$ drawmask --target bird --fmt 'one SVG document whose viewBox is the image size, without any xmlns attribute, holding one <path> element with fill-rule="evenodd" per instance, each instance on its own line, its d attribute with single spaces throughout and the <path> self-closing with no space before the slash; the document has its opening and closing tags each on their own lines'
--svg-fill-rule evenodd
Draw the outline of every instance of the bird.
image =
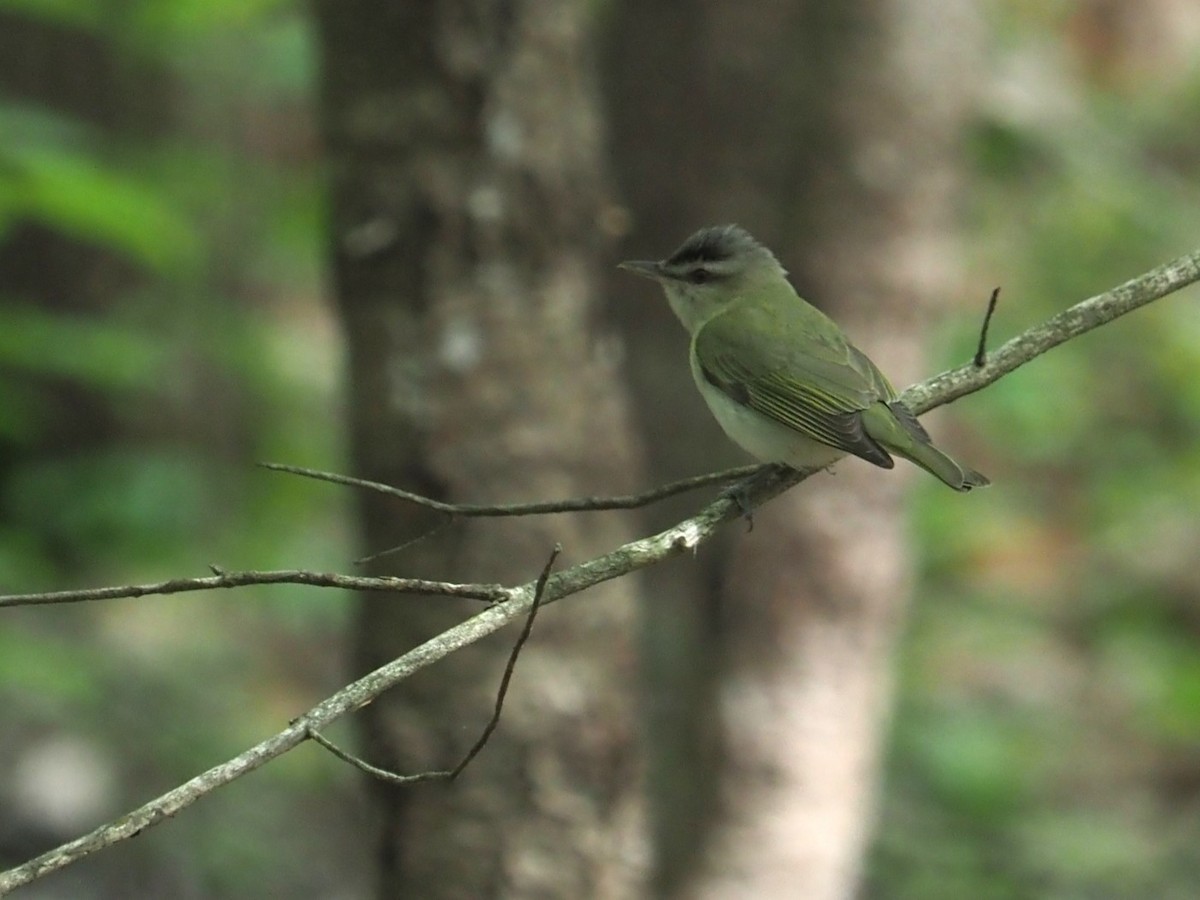
<svg viewBox="0 0 1200 900">
<path fill-rule="evenodd" d="M 989 484 L 989 479 L 943 453 L 877 366 L 853 344 L 833 320 L 798 295 L 775 255 L 742 227 L 733 224 L 701 228 L 685 240 L 673 254 L 659 261 L 625 261 L 618 267 L 659 283 L 670 306 L 690 335 L 690 371 L 702 397 L 726 435 L 758 460 L 807 471 L 823 468 L 850 454 L 884 469 L 894 468 L 894 455 L 916 464 L 956 491 L 963 492 Z"/>
</svg>

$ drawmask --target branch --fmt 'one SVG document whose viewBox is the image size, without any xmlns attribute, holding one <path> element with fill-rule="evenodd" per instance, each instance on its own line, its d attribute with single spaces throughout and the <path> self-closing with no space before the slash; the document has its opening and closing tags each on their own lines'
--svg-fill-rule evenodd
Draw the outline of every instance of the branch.
<svg viewBox="0 0 1200 900">
<path fill-rule="evenodd" d="M 232 759 L 209 770 L 140 807 L 87 834 L 0 875 L 0 895 L 106 847 L 129 838 L 169 818 L 211 792 L 296 747 L 315 731 L 319 731 L 343 716 L 365 706 L 387 690 L 436 661 L 499 630 L 513 620 L 527 616 L 538 592 L 537 581 L 508 589 L 509 602 L 498 604 L 446 631 L 343 688 L 274 735 Z M 604 556 L 577 565 L 551 576 L 543 585 L 544 604 L 691 549 L 712 536 L 721 522 L 739 514 L 735 502 L 722 497 L 700 514 L 654 536 L 631 542 Z M 766 500 L 765 492 L 752 499 Z"/>
<path fill-rule="evenodd" d="M 497 604 L 437 636 L 343 688 L 272 737 L 105 826 L 0 875 L 0 895 L 165 820 L 212 791 L 295 747 L 312 733 L 368 703 L 415 672 L 527 615 L 539 594 L 538 580 L 518 587 L 473 586 L 503 593 L 509 601 Z M 1054 347 L 1137 308 L 1200 280 L 1199 250 L 1153 270 L 1114 289 L 1084 301 L 1005 343 L 982 368 L 969 364 L 907 388 L 901 398 L 919 413 L 977 391 Z M 740 515 L 738 501 L 727 491 L 695 515 L 657 534 L 625 544 L 612 552 L 556 573 L 541 585 L 542 603 L 549 603 L 695 548 L 713 536 L 721 524 Z M 760 466 L 739 499 L 758 506 L 808 477 L 805 473 Z M 294 572 L 279 580 L 308 584 Z M 140 596 L 126 588 L 118 588 L 113 596 Z M 212 579 L 194 579 L 164 584 L 189 584 Z M 361 579 L 377 590 L 380 579 Z M 62 592 L 32 597 L 55 597 L 78 592 Z M 207 586 L 230 587 L 235 584 L 219 583 Z M 218 575 L 216 581 L 237 576 Z"/>
<path fill-rule="evenodd" d="M 1005 343 L 981 367 L 969 364 L 933 377 L 909 388 L 902 395 L 902 399 L 918 414 L 948 403 L 981 389 L 1049 350 L 1132 311 L 1200 280 L 1200 251 L 1195 251 L 1156 268 L 1117 287 L 1074 305 L 1040 325 L 1029 329 Z"/>
<path fill-rule="evenodd" d="M 447 503 L 385 484 L 334 473 L 280 463 L 260 462 L 259 467 L 343 485 L 362 488 L 398 498 L 455 517 L 511 517 L 569 512 L 600 511 L 639 508 L 669 497 L 714 484 L 727 483 L 753 474 L 760 466 L 750 465 L 690 477 L 637 494 L 605 497 L 583 497 L 552 501 L 542 501 L 520 504 L 487 505 Z"/>
<path fill-rule="evenodd" d="M 454 768 L 446 770 L 436 770 L 407 775 L 397 774 L 369 764 L 341 749 L 315 730 L 310 731 L 309 736 L 339 758 L 371 776 L 391 784 L 402 785 L 431 780 L 451 781 L 456 779 L 485 746 L 499 724 L 503 707 L 520 652 L 531 634 L 534 621 L 544 596 L 546 585 L 555 562 L 563 549 L 559 543 L 554 548 L 535 585 L 532 601 L 523 627 L 511 650 L 501 678 L 494 703 L 493 712 L 479 737 Z"/>
<path fill-rule="evenodd" d="M 510 599 L 511 590 L 497 584 L 465 584 L 386 576 L 356 576 L 300 570 L 254 571 L 227 573 L 212 567 L 217 574 L 209 577 L 184 578 L 143 585 L 131 585 L 0 596 L 0 608 L 17 606 L 80 602 L 170 594 L 194 591 L 271 584 L 295 584 L 360 591 L 382 591 L 406 594 L 437 595 L 500 602 Z"/>
</svg>

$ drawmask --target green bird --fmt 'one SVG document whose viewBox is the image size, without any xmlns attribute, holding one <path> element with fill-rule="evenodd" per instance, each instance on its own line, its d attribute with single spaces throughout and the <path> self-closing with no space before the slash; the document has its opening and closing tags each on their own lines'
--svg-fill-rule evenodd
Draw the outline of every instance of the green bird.
<svg viewBox="0 0 1200 900">
<path fill-rule="evenodd" d="M 691 335 L 690 367 L 698 389 L 726 435 L 762 462 L 781 463 L 799 470 L 820 469 L 849 453 L 883 468 L 894 468 L 893 454 L 915 463 L 955 490 L 964 491 L 990 483 L 986 477 L 956 462 L 932 444 L 931 438 L 873 362 L 855 347 L 831 319 L 798 296 L 773 253 L 738 225 L 707 227 L 690 236 L 670 257 L 660 261 L 628 261 L 619 267 L 660 283 L 674 312 Z"/>
</svg>

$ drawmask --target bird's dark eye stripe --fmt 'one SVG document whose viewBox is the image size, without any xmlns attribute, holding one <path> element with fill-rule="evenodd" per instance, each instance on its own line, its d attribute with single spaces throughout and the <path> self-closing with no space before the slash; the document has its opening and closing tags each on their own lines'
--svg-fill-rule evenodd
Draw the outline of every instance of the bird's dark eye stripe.
<svg viewBox="0 0 1200 900">
<path fill-rule="evenodd" d="M 707 283 L 713 280 L 716 275 L 711 270 L 701 267 L 689 271 L 687 276 L 687 280 L 692 283 L 699 284 Z"/>
</svg>

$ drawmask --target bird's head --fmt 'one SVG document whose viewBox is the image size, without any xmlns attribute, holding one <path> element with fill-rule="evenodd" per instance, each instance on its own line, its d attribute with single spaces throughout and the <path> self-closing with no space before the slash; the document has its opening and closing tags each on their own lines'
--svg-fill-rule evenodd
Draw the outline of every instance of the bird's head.
<svg viewBox="0 0 1200 900">
<path fill-rule="evenodd" d="M 693 234 L 669 257 L 658 261 L 630 261 L 621 263 L 620 268 L 661 283 L 672 308 L 688 330 L 693 331 L 724 306 L 760 286 L 786 277 L 786 273 L 770 250 L 763 246 L 744 229 L 736 225 L 706 227 Z"/>
</svg>

